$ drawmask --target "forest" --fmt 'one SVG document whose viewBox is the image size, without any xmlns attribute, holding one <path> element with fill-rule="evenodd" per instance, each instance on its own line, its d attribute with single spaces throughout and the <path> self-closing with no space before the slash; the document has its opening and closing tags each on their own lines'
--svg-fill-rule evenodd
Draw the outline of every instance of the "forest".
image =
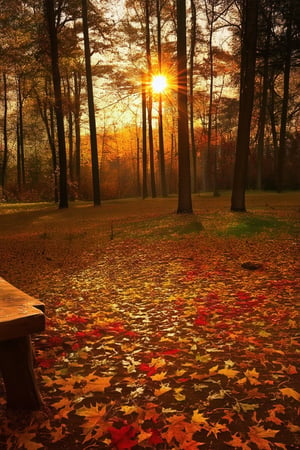
<svg viewBox="0 0 300 450">
<path fill-rule="evenodd" d="M 299 189 L 300 157 L 299 132 L 299 90 L 300 8 L 297 0 L 192 0 L 188 1 L 160 0 L 50 0 L 40 1 L 0 0 L 0 41 L 1 63 L 0 102 L 0 201 L 56 201 L 60 208 L 68 207 L 68 200 L 93 200 L 96 206 L 103 199 L 166 196 L 179 193 L 179 211 L 191 211 L 190 194 L 198 192 L 211 192 L 217 197 L 219 190 L 232 190 L 232 210 L 245 210 L 244 193 L 246 189 L 270 190 Z"/>
</svg>

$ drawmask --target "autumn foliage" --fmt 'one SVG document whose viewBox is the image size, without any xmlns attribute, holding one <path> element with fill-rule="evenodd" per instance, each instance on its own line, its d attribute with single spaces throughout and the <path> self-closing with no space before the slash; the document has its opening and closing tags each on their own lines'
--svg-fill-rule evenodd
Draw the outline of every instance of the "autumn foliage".
<svg viewBox="0 0 300 450">
<path fill-rule="evenodd" d="M 299 373 L 299 273 L 297 269 L 299 250 L 299 195 L 262 195 L 248 198 L 249 212 L 235 215 L 229 212 L 228 195 L 215 199 L 197 195 L 194 199 L 195 216 L 179 216 L 175 215 L 176 198 L 139 201 L 107 202 L 99 210 L 83 203 L 62 212 L 48 206 L 13 212 L 11 208 L 2 206 L 0 248 L 2 257 L 1 275 L 46 303 L 47 327 L 44 335 L 35 336 L 36 372 L 44 401 L 44 410 L 33 414 L 11 414 L 6 411 L 4 396 L 0 395 L 0 449 L 137 449 L 220 450 L 226 449 L 265 450 L 299 448 L 299 388 L 296 383 Z"/>
</svg>

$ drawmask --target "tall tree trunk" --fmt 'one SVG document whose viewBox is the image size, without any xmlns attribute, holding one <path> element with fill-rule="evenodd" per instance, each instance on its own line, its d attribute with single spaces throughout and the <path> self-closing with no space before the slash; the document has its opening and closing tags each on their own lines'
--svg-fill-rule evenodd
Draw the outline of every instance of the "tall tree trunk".
<svg viewBox="0 0 300 450">
<path fill-rule="evenodd" d="M 141 188 L 140 173 L 140 143 L 138 135 L 136 137 L 136 184 L 137 196 L 140 196 L 141 192 Z"/>
<path fill-rule="evenodd" d="M 286 37 L 285 58 L 284 65 L 283 94 L 281 116 L 279 143 L 277 166 L 277 191 L 281 192 L 283 188 L 283 179 L 285 159 L 286 147 L 286 137 L 287 115 L 288 111 L 289 91 L 290 70 L 291 66 L 292 40 L 292 11 L 290 6 L 290 10 L 286 13 L 288 14 L 286 28 Z"/>
<path fill-rule="evenodd" d="M 52 170 L 54 182 L 54 199 L 55 203 L 58 203 L 59 197 L 58 187 L 57 166 L 57 153 L 55 141 L 55 134 L 54 115 L 53 106 L 50 102 L 46 100 L 43 103 L 37 91 L 35 91 L 37 103 L 40 115 L 45 126 L 48 141 L 51 152 L 52 162 Z M 48 87 L 47 79 L 45 79 L 45 96 L 47 99 L 51 98 L 51 92 L 49 92 Z"/>
<path fill-rule="evenodd" d="M 214 0 L 210 3 L 212 8 L 211 15 L 209 14 L 207 2 L 205 2 L 206 14 L 209 26 L 209 102 L 208 117 L 207 140 L 207 149 L 205 163 L 206 163 L 205 170 L 206 187 L 209 191 L 212 186 L 211 170 L 213 166 L 212 161 L 212 157 L 211 153 L 212 151 L 211 147 L 212 137 L 212 111 L 213 105 L 214 83 L 214 76 L 213 69 L 214 63 L 213 56 L 214 58 L 213 49 L 213 34 L 214 18 L 215 14 L 214 9 Z"/>
<path fill-rule="evenodd" d="M 261 190 L 262 188 L 263 169 L 264 153 L 264 146 L 265 128 L 267 108 L 268 89 L 269 83 L 269 53 L 270 49 L 271 27 L 272 23 L 271 18 L 272 9 L 270 8 L 268 13 L 267 22 L 267 33 L 265 43 L 263 63 L 263 76 L 262 97 L 260 110 L 259 123 L 258 137 L 257 150 L 257 189 Z"/>
<path fill-rule="evenodd" d="M 23 103 L 22 96 L 21 79 L 21 75 L 17 75 L 17 102 L 18 108 L 17 131 L 17 161 L 18 183 L 19 192 L 23 190 L 22 189 L 25 184 L 25 167 L 24 144 L 24 137 L 23 114 Z"/>
<path fill-rule="evenodd" d="M 98 156 L 97 144 L 96 125 L 93 92 L 90 49 L 88 29 L 88 15 L 87 0 L 82 0 L 82 14 L 83 26 L 84 44 L 85 56 L 86 78 L 87 82 L 88 102 L 89 118 L 91 151 L 92 163 L 93 192 L 94 206 L 98 206 L 101 204 L 100 187 L 99 167 Z"/>
<path fill-rule="evenodd" d="M 238 129 L 236 149 L 233 184 L 231 200 L 231 211 L 246 211 L 245 198 L 245 194 L 247 182 L 249 145 L 250 141 L 250 130 L 253 104 L 255 73 L 256 51 L 257 21 L 258 11 L 258 0 L 244 0 L 243 4 L 241 56 L 240 91 L 239 117 L 238 122 Z"/>
<path fill-rule="evenodd" d="M 0 190 L 1 188 L 0 197 L 0 202 L 3 197 L 3 192 L 5 188 L 6 175 L 8 156 L 8 144 L 7 121 L 8 104 L 7 93 L 7 77 L 4 71 L 2 75 L 3 81 L 3 96 L 4 100 L 3 111 L 3 142 L 4 144 L 2 160 L 0 163 Z"/>
<path fill-rule="evenodd" d="M 51 55 L 52 73 L 55 101 L 55 111 L 57 127 L 58 148 L 59 156 L 59 208 L 68 208 L 67 170 L 66 150 L 64 124 L 61 88 L 61 80 L 59 66 L 58 47 L 57 32 L 55 22 L 54 0 L 44 0 L 44 10 L 48 28 L 50 43 Z"/>
<path fill-rule="evenodd" d="M 270 120 L 272 138 L 273 146 L 273 159 L 274 163 L 273 168 L 273 172 L 274 186 L 276 186 L 276 170 L 277 166 L 278 150 L 278 139 L 276 125 L 275 113 L 274 110 L 275 98 L 274 77 L 271 76 L 270 79 L 274 80 L 270 83 L 270 99 L 268 109 Z"/>
<path fill-rule="evenodd" d="M 147 129 L 146 106 L 146 77 L 144 73 L 142 75 L 142 175 L 143 173 L 142 182 L 142 198 L 144 199 L 148 197 L 147 171 Z"/>
<path fill-rule="evenodd" d="M 165 163 L 164 143 L 163 124 L 162 99 L 162 93 L 159 94 L 158 120 L 159 120 L 158 124 L 159 128 L 159 153 L 160 169 L 161 185 L 162 197 L 167 197 L 167 187 L 166 182 Z M 156 0 L 157 24 L 157 44 L 158 58 L 159 72 L 161 75 L 162 67 L 162 61 L 161 38 L 161 21 L 160 0 Z"/>
<path fill-rule="evenodd" d="M 147 68 L 147 82 L 148 90 L 147 88 L 148 96 L 147 106 L 148 118 L 148 129 L 149 149 L 150 169 L 150 173 L 151 189 L 152 197 L 155 198 L 156 196 L 155 167 L 154 160 L 153 131 L 152 122 L 152 106 L 153 102 L 152 97 L 152 91 L 149 86 L 150 82 L 150 78 L 152 75 L 151 50 L 150 49 L 150 29 L 149 0 L 145 0 L 145 11 L 146 33 L 146 46 Z"/>
<path fill-rule="evenodd" d="M 75 133 L 75 178 L 77 182 L 78 186 L 78 190 L 80 193 L 80 172 L 81 154 L 81 150 L 80 145 L 81 147 L 80 124 L 80 106 L 81 84 L 81 74 L 78 72 L 74 72 L 73 79 L 74 77 L 74 111 Z"/>
<path fill-rule="evenodd" d="M 196 42 L 196 10 L 195 1 L 191 0 L 191 34 L 190 41 L 191 39 L 190 58 L 189 85 L 190 103 L 190 126 L 191 148 L 191 173 L 192 191 L 197 193 L 197 159 L 195 139 L 194 124 L 194 97 L 193 88 L 194 84 L 193 80 L 194 70 L 194 62 Z"/>
<path fill-rule="evenodd" d="M 71 182 L 75 181 L 74 180 L 74 161 L 73 128 L 73 104 L 71 90 L 70 80 L 70 76 L 67 74 L 66 82 L 67 86 L 67 91 L 66 93 L 68 101 L 68 130 L 69 162 L 69 177 Z"/>
<path fill-rule="evenodd" d="M 177 82 L 178 122 L 178 204 L 177 213 L 185 213 L 192 214 L 193 212 L 192 206 L 191 187 L 190 161 L 189 144 L 188 119 L 187 85 L 187 65 L 186 42 L 186 0 L 176 0 L 177 12 Z"/>
</svg>

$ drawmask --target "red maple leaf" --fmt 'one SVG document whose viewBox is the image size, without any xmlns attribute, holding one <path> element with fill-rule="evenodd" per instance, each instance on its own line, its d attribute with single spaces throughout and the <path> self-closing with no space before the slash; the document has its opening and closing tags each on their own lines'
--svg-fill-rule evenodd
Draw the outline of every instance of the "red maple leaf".
<svg viewBox="0 0 300 450">
<path fill-rule="evenodd" d="M 240 291 L 236 293 L 236 295 L 238 299 L 239 300 L 243 301 L 244 300 L 249 300 L 251 297 L 252 296 L 248 293 L 244 291 Z"/>
<path fill-rule="evenodd" d="M 164 442 L 159 431 L 154 429 L 152 430 L 152 429 L 147 431 L 152 432 L 152 434 L 148 441 L 149 443 L 150 444 L 154 446 L 155 445 L 160 444 Z"/>
<path fill-rule="evenodd" d="M 162 354 L 165 355 L 175 355 L 181 351 L 178 349 L 170 349 L 168 350 L 162 351 Z"/>
<path fill-rule="evenodd" d="M 74 314 L 70 316 L 68 316 L 66 317 L 66 321 L 70 323 L 77 324 L 83 324 L 87 322 L 88 320 L 85 318 Z"/>
<path fill-rule="evenodd" d="M 120 322 L 114 322 L 116 323 L 112 323 L 107 327 L 107 331 L 117 333 L 121 333 L 126 331 L 122 323 Z"/>
<path fill-rule="evenodd" d="M 108 431 L 109 431 L 111 435 L 112 445 L 114 445 L 118 450 L 125 449 L 130 449 L 139 443 L 137 442 L 139 441 L 133 439 L 136 435 L 136 430 L 130 425 L 126 425 L 118 429 L 114 427 L 110 427 Z"/>
<path fill-rule="evenodd" d="M 150 366 L 149 364 L 145 363 L 141 363 L 138 367 L 139 370 L 143 372 L 146 372 L 148 376 L 150 376 L 154 375 L 157 371 L 156 367 L 154 366 Z"/>
</svg>

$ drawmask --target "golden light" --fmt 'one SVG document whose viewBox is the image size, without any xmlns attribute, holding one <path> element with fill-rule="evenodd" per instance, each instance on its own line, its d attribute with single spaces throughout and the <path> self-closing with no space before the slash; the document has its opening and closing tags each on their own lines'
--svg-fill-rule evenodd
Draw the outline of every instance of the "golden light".
<svg viewBox="0 0 300 450">
<path fill-rule="evenodd" d="M 167 78 L 163 75 L 159 74 L 161 75 L 157 75 L 153 76 L 152 81 L 152 89 L 154 93 L 161 93 L 166 89 L 168 84 L 167 82 Z"/>
</svg>

